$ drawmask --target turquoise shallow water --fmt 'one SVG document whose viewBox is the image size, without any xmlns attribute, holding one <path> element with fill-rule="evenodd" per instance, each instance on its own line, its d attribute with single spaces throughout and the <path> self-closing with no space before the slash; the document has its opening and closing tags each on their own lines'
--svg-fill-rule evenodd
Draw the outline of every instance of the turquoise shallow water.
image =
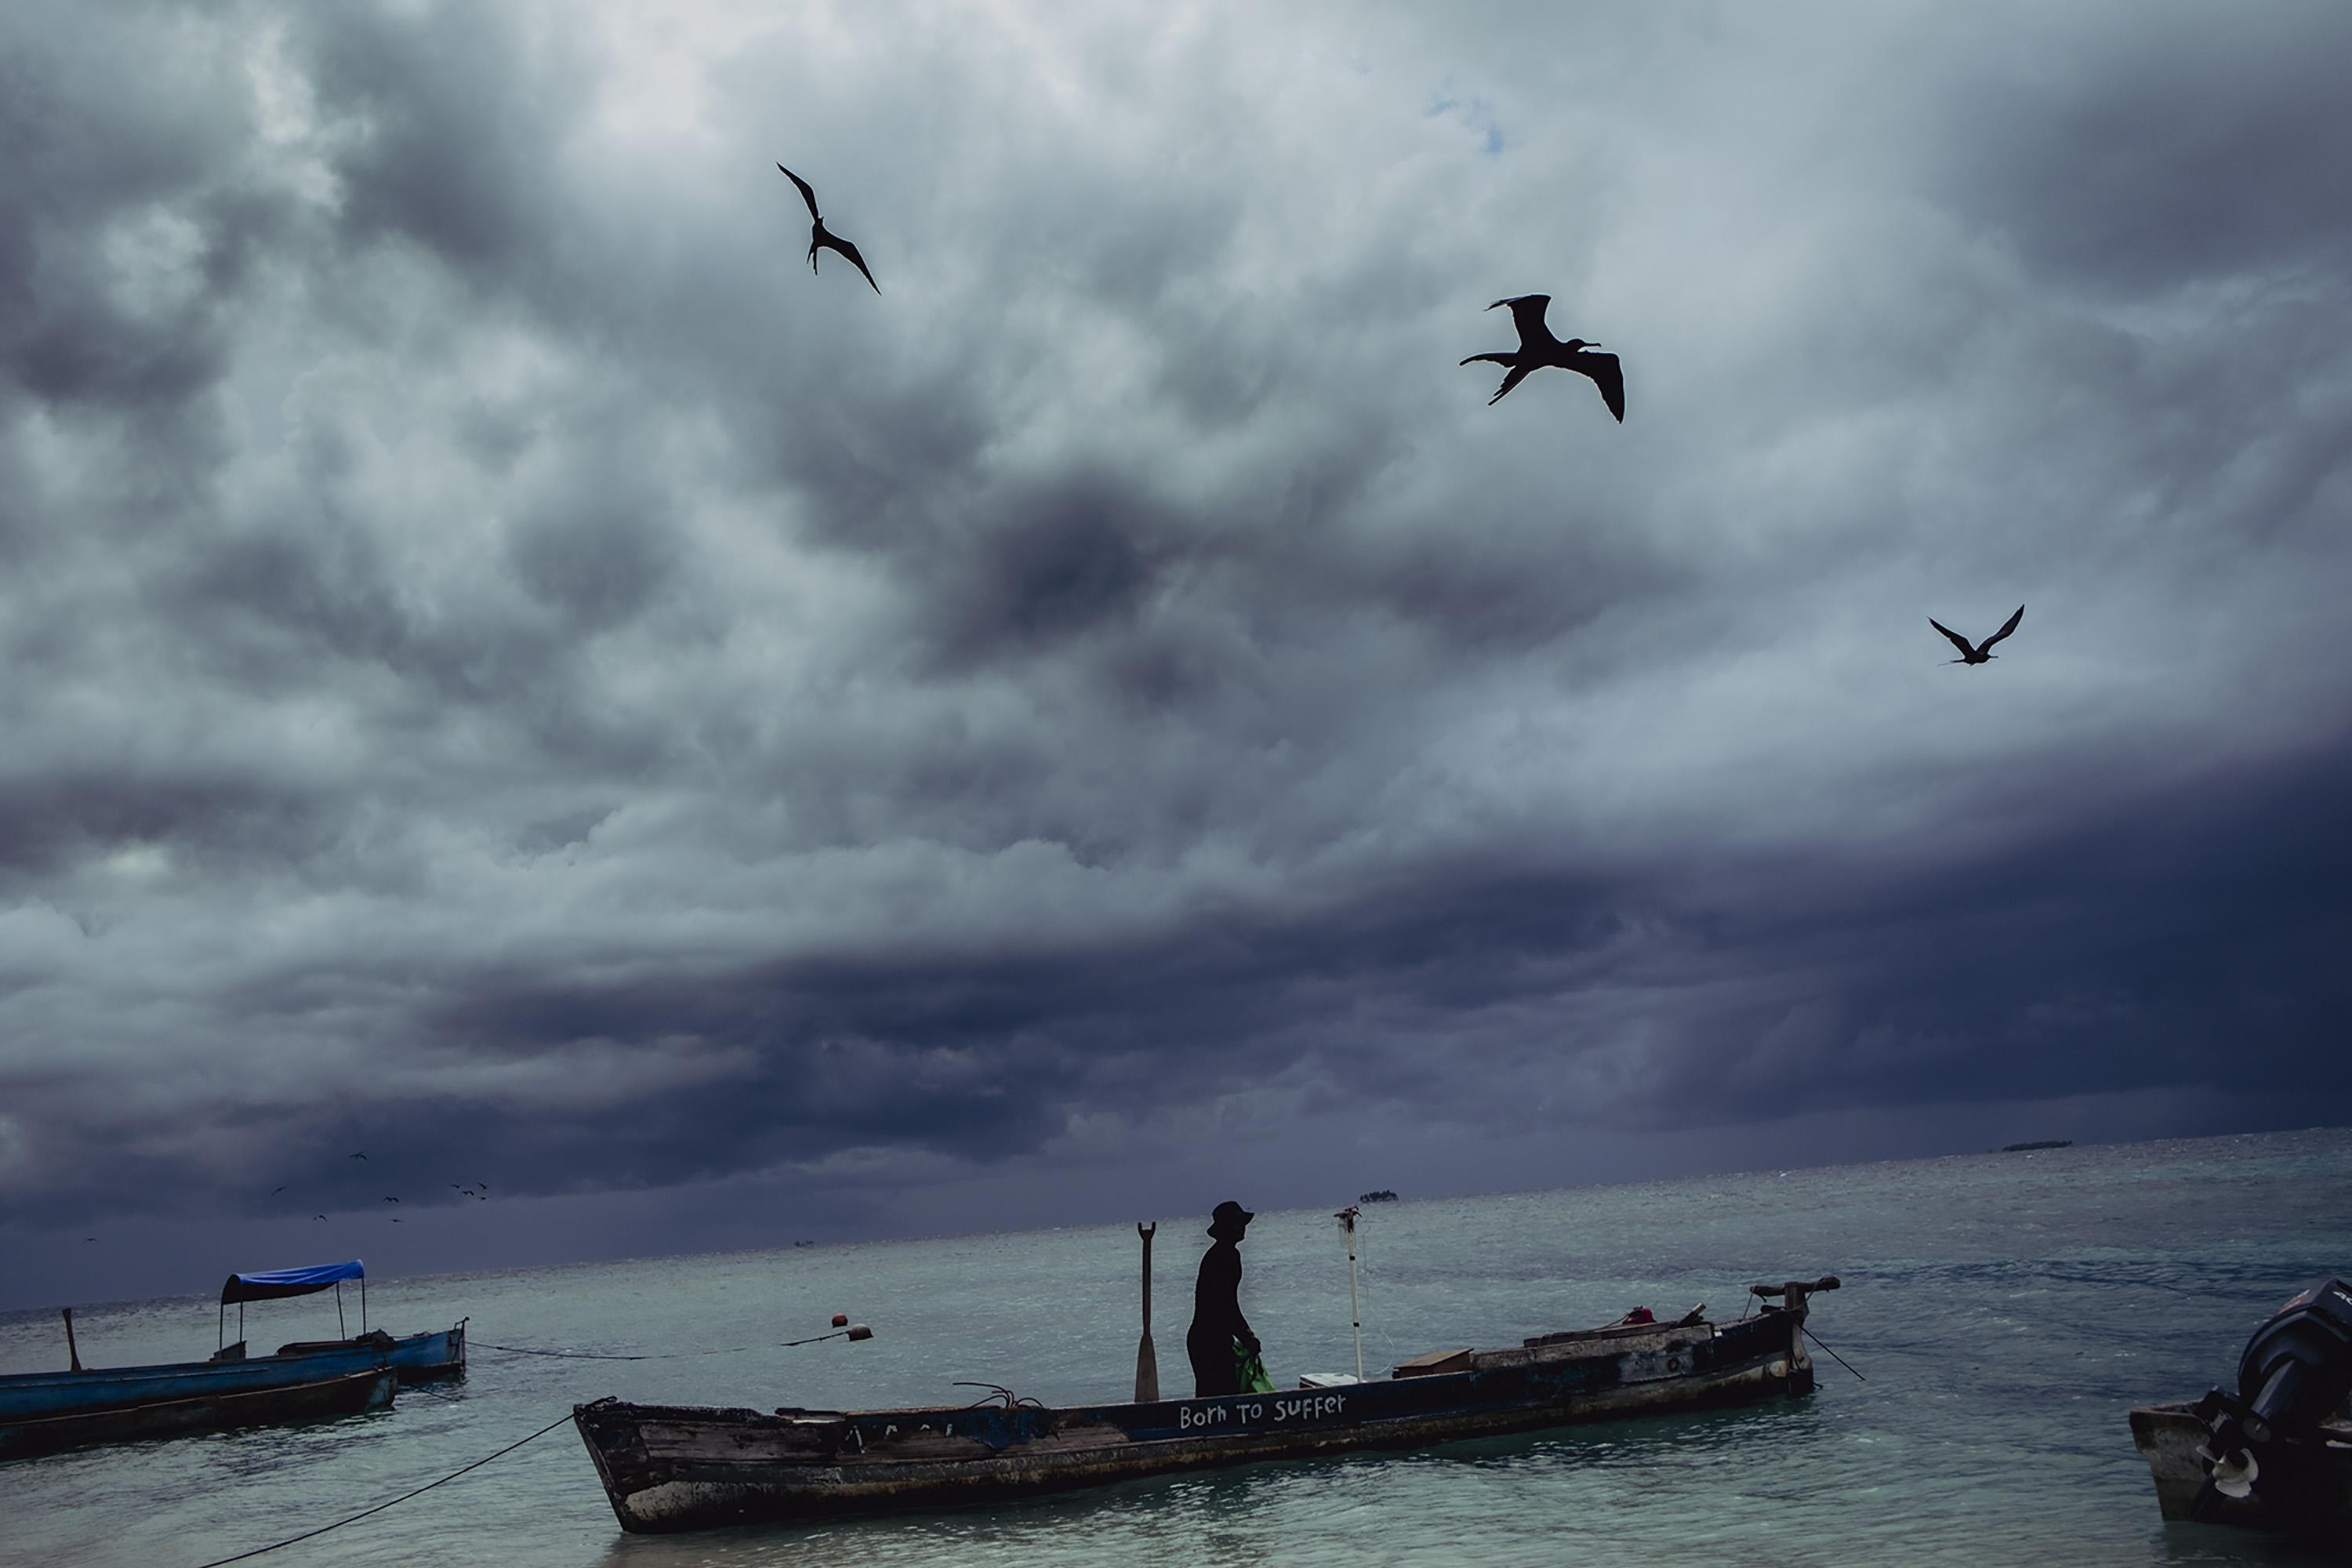
<svg viewBox="0 0 2352 1568">
<path fill-rule="evenodd" d="M 1747 1280 L 1838 1272 L 1846 1288 L 1818 1299 L 1812 1324 L 1868 1381 L 1822 1357 L 1813 1397 L 1772 1407 L 1635 1421 L 1517 1438 L 1136 1484 L 994 1512 L 660 1538 L 624 1537 L 569 1426 L 388 1512 L 257 1560 L 278 1568 L 322 1563 L 683 1564 L 1514 1564 L 2274 1563 L 2313 1560 L 2232 1531 L 2163 1523 L 2124 1417 L 2131 1403 L 2193 1395 L 2228 1374 L 2250 1330 L 2298 1288 L 2352 1268 L 2352 1131 L 2318 1131 L 1895 1163 L 1375 1206 L 1362 1227 L 1367 1363 L 1609 1321 L 1636 1303 L 1737 1316 Z M 1124 1226 L 370 1282 L 373 1321 L 402 1333 L 470 1316 L 475 1364 L 462 1385 L 404 1392 L 393 1411 L 336 1423 L 87 1451 L 0 1466 L 0 1558 L 11 1563 L 194 1565 L 299 1533 L 449 1473 L 597 1396 L 730 1405 L 885 1405 L 952 1400 L 955 1379 L 996 1382 L 1054 1404 L 1121 1397 L 1130 1388 L 1138 1327 L 1134 1227 Z M 1322 1211 L 1262 1212 L 1245 1246 L 1244 1299 L 1276 1382 L 1350 1366 L 1345 1251 Z M 215 1330 L 212 1300 L 190 1298 L 77 1310 L 87 1361 L 120 1365 L 206 1354 Z M 1178 1382 L 1200 1219 L 1164 1215 L 1155 1250 L 1156 1339 L 1163 1377 Z M 60 1360 L 53 1312 L 0 1314 L 0 1372 L 48 1369 Z M 255 1310 L 257 1346 L 317 1332 L 311 1301 Z M 877 1328 L 872 1342 L 777 1346 L 824 1330 L 836 1309 Z M 504 1354 L 488 1343 L 662 1357 L 604 1363 Z"/>
</svg>

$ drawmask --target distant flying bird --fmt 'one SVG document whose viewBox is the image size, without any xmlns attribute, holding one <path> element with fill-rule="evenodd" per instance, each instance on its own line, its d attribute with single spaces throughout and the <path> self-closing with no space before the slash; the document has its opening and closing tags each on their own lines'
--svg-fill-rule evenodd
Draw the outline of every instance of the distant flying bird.
<svg viewBox="0 0 2352 1568">
<path fill-rule="evenodd" d="M 283 1184 L 272 1189 L 270 1195 L 275 1195 L 287 1190 L 287 1186 Z"/>
<path fill-rule="evenodd" d="M 93 1243 L 99 1239 L 94 1237 L 85 1237 L 86 1243 Z"/>
<path fill-rule="evenodd" d="M 818 208 L 813 187 L 778 162 L 777 166 L 801 192 L 813 220 L 812 237 L 807 258 L 811 263 L 813 274 L 817 270 L 816 256 L 820 248 L 832 248 L 850 261 L 862 273 L 878 296 L 878 287 L 855 245 L 833 234 L 826 228 Z"/>
<path fill-rule="evenodd" d="M 324 1220 L 328 1217 L 322 1214 L 314 1214 L 314 1220 Z"/>
<path fill-rule="evenodd" d="M 1969 665 L 1978 665 L 1998 657 L 1988 651 L 1996 644 L 2014 632 L 2021 620 L 2024 607 L 2021 604 L 2000 629 L 1979 644 L 1972 647 L 1968 639 L 1930 617 L 1930 625 L 1959 648 L 1961 658 L 1949 661 Z"/>
<path fill-rule="evenodd" d="M 390 1223 L 404 1223 L 404 1221 L 398 1216 L 392 1216 Z"/>
<path fill-rule="evenodd" d="M 365 1160 L 369 1157 L 362 1152 L 355 1152 L 346 1157 L 355 1160 Z"/>
<path fill-rule="evenodd" d="M 390 1203 L 398 1204 L 401 1200 L 395 1196 L 386 1196 L 382 1200 Z"/>
<path fill-rule="evenodd" d="M 1599 346 L 1578 338 L 1563 342 L 1554 337 L 1544 321 L 1550 296 L 1532 294 L 1493 301 L 1488 310 L 1509 305 L 1521 342 L 1515 352 L 1475 354 L 1460 362 L 1461 365 L 1483 362 L 1506 365 L 1508 371 L 1488 405 L 1501 399 L 1535 370 L 1549 366 L 1576 371 L 1595 382 L 1607 406 L 1621 425 L 1624 416 L 1624 391 L 1621 363 L 1614 353 L 1586 352 Z"/>
</svg>

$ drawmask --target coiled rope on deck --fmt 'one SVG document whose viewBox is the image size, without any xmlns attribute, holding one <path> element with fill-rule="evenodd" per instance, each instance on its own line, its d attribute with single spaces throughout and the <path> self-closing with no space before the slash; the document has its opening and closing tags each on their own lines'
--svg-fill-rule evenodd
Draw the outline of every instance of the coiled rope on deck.
<svg viewBox="0 0 2352 1568">
<path fill-rule="evenodd" d="M 573 1419 L 569 1413 L 532 1434 L 458 1469 L 393 1499 L 349 1517 L 287 1539 L 204 1564 L 201 1568 L 221 1568 L 313 1538 L 382 1511 L 460 1477 L 524 1446 Z"/>
</svg>

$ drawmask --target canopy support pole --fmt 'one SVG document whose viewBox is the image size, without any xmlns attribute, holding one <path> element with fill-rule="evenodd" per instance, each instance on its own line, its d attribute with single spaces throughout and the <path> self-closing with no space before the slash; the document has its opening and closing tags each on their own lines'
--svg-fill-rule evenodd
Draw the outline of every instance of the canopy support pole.
<svg viewBox="0 0 2352 1568">
<path fill-rule="evenodd" d="M 338 1312 L 339 1338 L 348 1338 L 343 1311 L 343 1305 L 341 1295 L 339 1280 L 335 1288 L 335 1291 Z"/>
<path fill-rule="evenodd" d="M 363 1274 L 361 1278 L 362 1317 L 362 1333 L 366 1332 L 368 1325 L 366 1305 L 366 1293 L 365 1278 Z"/>
</svg>

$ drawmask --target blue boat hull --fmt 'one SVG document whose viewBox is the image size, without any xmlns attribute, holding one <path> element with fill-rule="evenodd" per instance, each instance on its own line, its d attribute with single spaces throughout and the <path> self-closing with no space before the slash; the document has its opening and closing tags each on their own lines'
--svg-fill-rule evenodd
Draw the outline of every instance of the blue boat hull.
<svg viewBox="0 0 2352 1568">
<path fill-rule="evenodd" d="M 20 1419 L 0 1419 L 0 1461 L 88 1445 L 165 1437 L 238 1427 L 329 1419 L 389 1406 L 398 1380 L 392 1369 L 380 1367 L 320 1375 L 315 1367 L 306 1378 L 243 1388 L 186 1381 L 166 1395 L 101 1408 L 78 1409 Z M 142 1386 L 163 1388 L 170 1381 L 150 1379 Z"/>
<path fill-rule="evenodd" d="M 191 1363 L 0 1376 L 0 1423 L 48 1419 L 210 1397 L 263 1393 L 368 1371 L 392 1370 L 401 1384 L 460 1375 L 464 1370 L 465 1321 L 448 1330 L 396 1339 L 378 1333 L 354 1340 L 286 1346 L 276 1355 Z"/>
<path fill-rule="evenodd" d="M 467 1320 L 461 1320 L 448 1330 L 394 1339 L 379 1333 L 347 1341 L 303 1342 L 283 1345 L 270 1360 L 299 1359 L 310 1366 L 357 1371 L 373 1366 L 387 1366 L 394 1370 L 402 1385 L 460 1377 L 466 1370 L 466 1330 Z"/>
</svg>

